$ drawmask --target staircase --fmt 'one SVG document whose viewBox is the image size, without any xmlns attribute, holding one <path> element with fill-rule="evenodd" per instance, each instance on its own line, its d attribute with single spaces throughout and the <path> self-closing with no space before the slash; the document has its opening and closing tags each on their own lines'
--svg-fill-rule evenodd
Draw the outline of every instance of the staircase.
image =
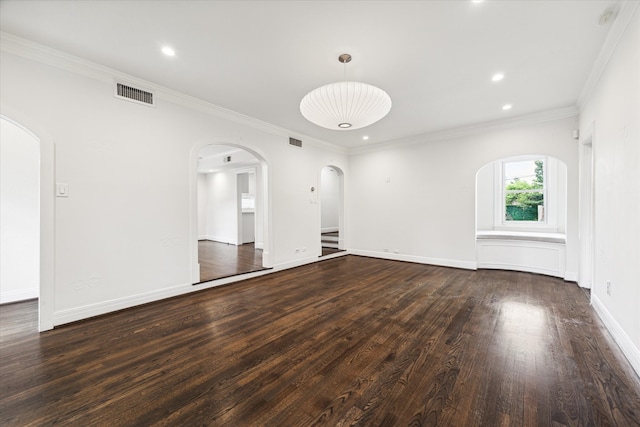
<svg viewBox="0 0 640 427">
<path fill-rule="evenodd" d="M 326 233 L 322 233 L 321 236 L 321 246 L 324 248 L 330 248 L 337 249 L 339 248 L 338 243 L 339 237 L 339 233 L 337 232 L 330 232 Z"/>
</svg>

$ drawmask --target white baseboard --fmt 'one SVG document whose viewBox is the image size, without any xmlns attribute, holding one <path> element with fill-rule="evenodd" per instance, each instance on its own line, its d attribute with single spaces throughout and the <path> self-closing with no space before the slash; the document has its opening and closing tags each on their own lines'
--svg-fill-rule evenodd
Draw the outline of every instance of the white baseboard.
<svg viewBox="0 0 640 427">
<path fill-rule="evenodd" d="M 352 249 L 350 252 L 351 254 L 384 259 L 410 262 L 433 265 L 451 267 L 474 270 L 478 269 L 476 261 L 466 261 L 434 258 L 384 252 Z"/>
<path fill-rule="evenodd" d="M 32 299 L 38 298 L 39 294 L 39 288 L 30 288 L 26 289 L 0 292 L 0 304 L 5 304 L 10 303 Z"/>
<path fill-rule="evenodd" d="M 55 312 L 53 322 L 54 326 L 56 326 L 89 318 L 128 308 L 177 296 L 232 283 L 300 266 L 320 261 L 319 257 L 313 256 L 289 262 L 281 263 L 276 265 L 271 269 L 254 272 L 201 283 L 195 286 L 189 283 L 170 287 L 154 291 L 84 306 Z M 349 253 L 345 251 L 333 255 L 338 256 L 343 256 Z M 327 256 L 321 259 L 327 259 Z"/>
<path fill-rule="evenodd" d="M 76 321 L 160 300 L 252 278 L 329 259 L 353 254 L 379 258 L 469 269 L 475 269 L 475 263 L 469 262 L 410 256 L 399 254 L 381 253 L 369 251 L 348 251 L 348 250 L 320 258 L 316 256 L 310 256 L 292 261 L 276 264 L 270 269 L 211 281 L 199 284 L 197 286 L 187 283 L 145 293 L 125 297 L 60 311 L 54 312 L 53 325 L 57 326 Z"/>
<path fill-rule="evenodd" d="M 229 244 L 238 245 L 238 241 L 237 239 L 233 239 L 226 237 L 216 236 L 210 235 L 206 235 L 198 238 L 200 239 L 198 240 L 207 240 L 216 242 Z"/>
<path fill-rule="evenodd" d="M 610 313 L 600 299 L 596 295 L 592 293 L 591 300 L 591 304 L 598 315 L 626 357 L 637 374 L 640 376 L 640 351 L 634 344 L 630 338 Z"/>
<path fill-rule="evenodd" d="M 478 269 L 496 269 L 505 270 L 526 272 L 545 275 L 562 278 L 563 276 L 562 272 L 550 269 L 546 269 L 541 267 L 536 267 L 528 265 L 519 265 L 508 263 L 498 263 L 495 262 L 491 263 L 478 263 Z"/>
<path fill-rule="evenodd" d="M 303 258 L 299 259 L 282 263 L 276 264 L 273 266 L 274 270 L 279 271 L 297 267 L 300 266 L 313 263 L 318 261 L 320 259 L 316 256 L 310 256 Z"/>
<path fill-rule="evenodd" d="M 565 281 L 569 281 L 578 283 L 578 274 L 577 272 L 573 272 L 565 271 L 564 278 Z"/>
<path fill-rule="evenodd" d="M 326 228 L 321 228 L 321 233 L 338 232 L 339 232 L 339 228 L 337 227 L 324 227 Z"/>
<path fill-rule="evenodd" d="M 264 244 L 261 242 L 254 242 L 254 247 L 257 249 L 264 249 Z"/>
<path fill-rule="evenodd" d="M 84 306 L 66 310 L 62 310 L 54 313 L 54 326 L 56 326 L 105 314 L 168 298 L 195 292 L 268 274 L 275 270 L 262 270 L 260 271 L 204 282 L 195 286 L 189 283 L 170 287 L 159 290 Z"/>
</svg>

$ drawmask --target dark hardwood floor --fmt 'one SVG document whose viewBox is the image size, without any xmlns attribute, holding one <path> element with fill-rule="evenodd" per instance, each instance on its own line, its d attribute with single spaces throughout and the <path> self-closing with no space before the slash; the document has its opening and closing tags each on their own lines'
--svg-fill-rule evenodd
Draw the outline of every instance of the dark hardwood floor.
<svg viewBox="0 0 640 427">
<path fill-rule="evenodd" d="M 260 271 L 265 269 L 262 265 L 262 249 L 256 249 L 254 243 L 247 243 L 239 246 L 207 240 L 200 240 L 198 243 L 198 256 L 200 267 L 200 282 L 204 282 L 212 280 L 256 271 Z"/>
<path fill-rule="evenodd" d="M 77 426 L 219 425 L 224 426 L 436 426 L 640 426 L 640 382 L 593 311 L 585 294 L 575 285 L 555 278 L 525 273 L 490 270 L 470 271 L 401 262 L 346 256 L 86 320 L 40 334 L 35 331 L 35 302 L 0 306 L 1 331 L 0 392 L 0 426 L 72 425 Z"/>
<path fill-rule="evenodd" d="M 335 248 L 323 247 L 322 248 L 322 255 L 320 256 L 325 256 L 331 254 L 332 254 L 340 252 L 344 252 L 344 250 Z"/>
</svg>

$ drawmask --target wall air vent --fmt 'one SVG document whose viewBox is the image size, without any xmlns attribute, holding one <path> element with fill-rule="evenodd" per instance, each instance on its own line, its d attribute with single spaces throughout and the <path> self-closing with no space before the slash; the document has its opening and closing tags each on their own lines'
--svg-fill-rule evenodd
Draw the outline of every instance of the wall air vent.
<svg viewBox="0 0 640 427">
<path fill-rule="evenodd" d="M 295 146 L 301 148 L 302 146 L 302 141 L 294 138 L 289 137 L 289 144 L 293 146 Z"/>
<path fill-rule="evenodd" d="M 122 83 L 116 82 L 116 88 L 115 97 L 147 105 L 154 106 L 154 100 L 153 93 L 148 91 L 130 86 Z"/>
</svg>

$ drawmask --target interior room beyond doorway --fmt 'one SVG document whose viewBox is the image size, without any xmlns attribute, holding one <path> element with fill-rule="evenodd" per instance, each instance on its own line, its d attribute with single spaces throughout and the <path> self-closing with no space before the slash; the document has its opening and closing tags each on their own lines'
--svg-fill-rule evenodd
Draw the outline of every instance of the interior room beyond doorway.
<svg viewBox="0 0 640 427">
<path fill-rule="evenodd" d="M 262 196 L 259 183 L 261 168 L 260 160 L 247 151 L 237 147 L 221 145 L 210 145 L 201 149 L 198 154 L 198 259 L 200 274 L 199 283 L 231 276 L 263 270 L 263 227 Z"/>
</svg>

